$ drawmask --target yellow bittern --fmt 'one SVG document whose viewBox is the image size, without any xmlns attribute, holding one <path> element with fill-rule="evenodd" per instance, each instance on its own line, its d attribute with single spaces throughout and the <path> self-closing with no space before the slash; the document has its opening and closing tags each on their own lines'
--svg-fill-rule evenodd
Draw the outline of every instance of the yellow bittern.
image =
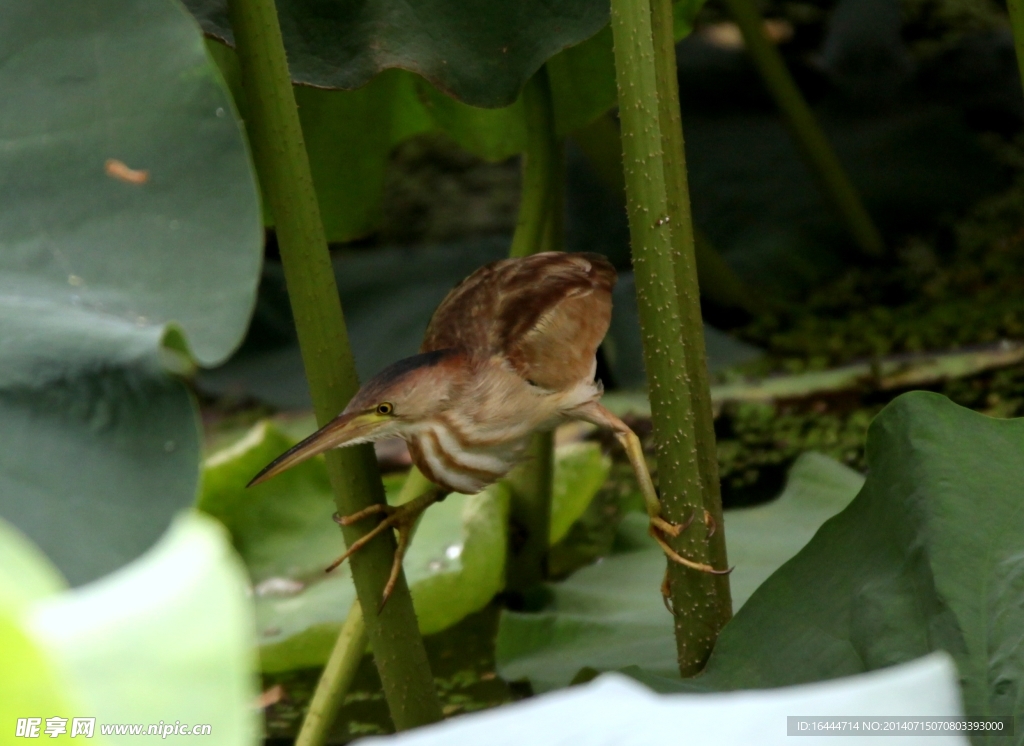
<svg viewBox="0 0 1024 746">
<path fill-rule="evenodd" d="M 383 605 L 395 584 L 413 524 L 420 513 L 450 491 L 473 495 L 505 476 L 522 458 L 531 435 L 570 420 L 582 420 L 611 430 L 622 444 L 638 479 L 650 520 L 650 532 L 671 559 L 694 569 L 711 573 L 725 572 L 681 556 L 668 545 L 667 536 L 676 537 L 686 526 L 665 521 L 638 437 L 628 426 L 599 403 L 604 388 L 596 378 L 596 351 L 609 326 L 616 272 L 606 258 L 593 254 L 551 252 L 494 262 L 479 269 L 454 288 L 435 311 L 427 327 L 420 353 L 391 365 L 367 382 L 335 419 L 272 462 L 251 481 L 254 485 L 329 449 L 396 437 L 406 440 L 413 462 L 439 489 L 400 506 L 377 505 L 338 520 L 345 526 L 379 512 L 387 517 L 347 549 L 329 571 L 386 529 L 396 530 L 398 544 L 391 576 L 384 592 Z"/>
</svg>

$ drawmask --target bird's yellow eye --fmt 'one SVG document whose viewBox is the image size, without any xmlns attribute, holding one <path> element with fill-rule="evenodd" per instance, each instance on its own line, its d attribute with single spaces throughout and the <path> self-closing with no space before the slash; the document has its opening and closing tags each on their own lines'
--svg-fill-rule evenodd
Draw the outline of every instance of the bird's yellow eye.
<svg viewBox="0 0 1024 746">
<path fill-rule="evenodd" d="M 376 409 L 377 414 L 382 415 L 390 415 L 393 411 L 394 408 L 392 403 L 387 402 L 383 402 L 378 405 Z"/>
</svg>

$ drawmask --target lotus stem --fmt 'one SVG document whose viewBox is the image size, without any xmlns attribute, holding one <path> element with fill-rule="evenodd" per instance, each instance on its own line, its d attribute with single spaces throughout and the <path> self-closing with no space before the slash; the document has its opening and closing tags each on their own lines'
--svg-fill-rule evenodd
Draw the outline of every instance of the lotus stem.
<svg viewBox="0 0 1024 746">
<path fill-rule="evenodd" d="M 671 0 L 651 0 L 660 127 L 668 202 L 669 228 L 672 235 L 672 255 L 687 378 L 689 382 L 704 510 L 712 517 L 717 529 L 708 539 L 709 564 L 717 568 L 728 568 L 713 414 L 698 282 L 698 257 L 691 215 L 677 77 Z M 684 615 L 676 615 L 677 636 L 682 633 L 686 639 L 688 668 L 682 673 L 696 673 L 702 668 L 721 629 L 732 618 L 732 602 L 728 575 L 707 575 L 696 577 L 676 564 L 669 567 L 673 607 L 677 609 L 698 607 L 704 609 L 700 623 L 693 623 Z"/>
<path fill-rule="evenodd" d="M 510 253 L 511 257 L 520 257 L 544 251 L 564 250 L 564 142 L 556 135 L 552 95 L 547 68 L 542 66 L 526 85 L 522 94 L 527 124 L 527 150 L 523 153 L 522 192 L 519 215 Z M 511 489 L 509 554 L 506 571 L 506 589 L 513 593 L 522 593 L 546 579 L 552 496 L 553 434 L 548 432 L 535 434 L 531 440 L 528 459 L 508 476 Z"/>
<path fill-rule="evenodd" d="M 782 114 L 806 162 L 819 183 L 822 193 L 838 212 L 858 247 L 865 255 L 878 256 L 884 252 L 884 241 L 832 147 L 787 69 L 781 55 L 765 34 L 763 19 L 751 0 L 723 0 L 740 30 L 747 50 Z"/>
<path fill-rule="evenodd" d="M 692 388 L 695 383 L 687 374 L 687 355 L 682 331 L 685 327 L 676 284 L 675 248 L 661 126 L 657 67 L 650 0 L 611 0 L 611 18 L 622 137 L 623 160 L 639 316 L 652 411 L 663 516 L 673 523 L 683 524 L 694 514 L 702 515 L 704 507 Z M 686 610 L 676 617 L 677 662 L 683 675 L 691 675 L 701 669 L 714 641 L 718 624 L 717 601 L 704 602 L 702 592 L 714 599 L 714 580 L 704 574 L 668 567 L 674 608 Z M 671 542 L 673 550 L 697 562 L 711 563 L 710 550 L 700 530 L 687 530 Z M 696 605 L 679 606 L 680 601 L 695 599 Z"/>
<path fill-rule="evenodd" d="M 235 37 L 248 110 L 247 130 L 261 184 L 275 218 L 282 262 L 305 370 L 318 423 L 323 426 L 339 413 L 359 387 L 304 143 L 274 0 L 229 0 L 228 10 Z M 403 574 L 382 614 L 367 617 L 366 628 L 395 728 L 402 730 L 438 721 L 442 713 L 408 588 Z M 329 451 L 326 462 L 339 513 L 346 516 L 385 499 L 371 446 Z M 363 607 L 376 608 L 389 575 L 396 542 L 388 531 L 352 558 L 352 572 L 358 596 Z M 342 529 L 349 545 L 363 533 L 357 526 Z"/>
</svg>

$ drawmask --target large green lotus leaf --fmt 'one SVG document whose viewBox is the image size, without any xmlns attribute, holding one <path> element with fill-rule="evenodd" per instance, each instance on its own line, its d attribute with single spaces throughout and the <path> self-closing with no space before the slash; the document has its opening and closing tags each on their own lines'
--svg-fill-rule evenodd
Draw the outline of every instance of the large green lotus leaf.
<svg viewBox="0 0 1024 746">
<path fill-rule="evenodd" d="M 589 39 L 561 51 L 547 61 L 553 100 L 556 133 L 564 138 L 614 108 L 617 102 L 617 93 L 611 30 L 606 26 Z M 483 108 L 465 103 L 442 92 L 423 79 L 416 79 L 421 101 L 426 108 L 436 128 L 446 133 L 465 150 L 489 161 L 501 161 L 526 149 L 526 123 L 521 98 L 502 108 Z M 677 42 L 689 34 L 693 21 L 704 0 L 683 0 L 674 4 L 675 36 Z"/>
<path fill-rule="evenodd" d="M 138 556 L 164 532 L 173 514 L 195 498 L 199 447 L 196 416 L 184 386 L 167 376 L 167 367 L 181 373 L 193 366 L 187 347 L 204 365 L 220 362 L 240 342 L 254 301 L 261 244 L 257 197 L 243 137 L 226 91 L 206 54 L 200 31 L 178 4 L 169 1 L 113 0 L 71 4 L 49 0 L 33 3 L 4 1 L 0 53 L 0 277 L 0 513 L 30 536 L 74 584 L 94 579 Z"/>
<path fill-rule="evenodd" d="M 610 26 L 606 26 L 590 39 L 562 51 L 550 58 L 547 63 L 552 95 L 556 132 L 559 137 L 565 137 L 612 109 L 618 103 Z M 419 80 L 421 99 L 429 111 L 437 129 L 443 131 L 465 150 L 489 161 L 500 161 L 524 151 L 527 145 L 527 126 L 521 96 L 511 104 L 500 108 L 484 108 L 464 103 L 441 92 L 423 80 Z"/>
<path fill-rule="evenodd" d="M 352 90 L 361 87 L 382 70 L 395 67 L 418 73 L 437 87 L 472 105 L 484 107 L 498 107 L 511 104 L 528 78 L 551 56 L 594 35 L 608 22 L 609 4 L 600 0 L 373 0 L 357 3 L 334 0 L 279 0 L 277 7 L 293 80 L 315 86 Z M 226 0 L 185 0 L 208 34 L 231 42 L 233 38 L 226 12 Z"/>
<path fill-rule="evenodd" d="M 259 742 L 258 717 L 252 704 L 258 691 L 255 670 L 253 612 L 245 570 L 231 548 L 225 531 L 214 521 L 192 510 L 179 515 L 161 541 L 138 560 L 94 583 L 38 600 L 25 610 L 20 623 L 39 655 L 47 661 L 56 686 L 66 701 L 59 709 L 21 711 L 20 716 L 96 717 L 95 736 L 101 742 L 132 741 L 131 735 L 100 737 L 101 724 L 175 722 L 211 725 L 213 742 L 227 746 L 248 746 Z M 15 657 L 31 653 L 23 641 L 14 649 Z M 165 742 L 192 742 L 188 736 L 171 736 Z M 8 664 L 8 647 L 4 648 L 0 671 Z"/>
<path fill-rule="evenodd" d="M 214 365 L 229 355 L 244 333 L 255 296 L 262 243 L 255 186 L 243 138 L 229 96 L 205 52 L 200 30 L 178 4 L 169 0 L 100 0 L 88 3 L 2 1 L 0 9 L 0 201 L 0 443 L 0 514 L 15 524 L 54 561 L 72 585 L 95 579 L 142 553 L 164 532 L 173 514 L 194 499 L 198 471 L 198 435 L 193 407 L 185 387 L 166 373 L 191 370 L 193 361 Z"/>
<path fill-rule="evenodd" d="M 528 678 L 537 692 L 566 686 L 581 668 L 612 669 L 638 664 L 649 672 L 671 677 L 677 669 L 672 616 L 665 610 L 658 587 L 665 570 L 665 555 L 647 534 L 647 516 L 634 513 L 624 518 L 617 541 L 619 552 L 577 572 L 564 582 L 549 586 L 552 596 L 547 608 L 538 613 L 503 612 L 497 640 L 497 659 L 501 675 L 510 680 Z M 862 478 L 844 466 L 818 454 L 806 454 L 793 465 L 784 494 L 768 505 L 725 513 L 725 527 L 729 545 L 735 606 L 739 607 L 763 579 L 793 556 L 825 520 L 842 510 L 855 495 Z"/>
<path fill-rule="evenodd" d="M 736 568 L 729 577 L 734 609 L 740 609 L 759 586 L 788 559 L 794 556 L 808 543 L 825 521 L 838 513 L 852 501 L 864 483 L 864 477 L 858 472 L 820 453 L 810 452 L 801 455 L 792 466 L 782 495 L 773 502 L 753 507 L 730 510 L 725 514 L 727 544 L 730 564 Z"/>
<path fill-rule="evenodd" d="M 1024 713 L 1024 457 L 1024 420 L 997 420 L 965 409 L 936 394 L 915 391 L 897 398 L 874 419 L 867 437 L 868 477 L 863 489 L 845 511 L 828 521 L 798 555 L 766 581 L 723 631 L 704 676 L 690 682 L 664 683 L 671 688 L 723 689 L 773 687 L 831 678 L 884 667 L 941 649 L 953 655 L 962 679 L 966 713 L 979 716 Z"/>
<path fill-rule="evenodd" d="M 297 441 L 270 422 L 262 422 L 235 443 L 211 455 L 206 463 L 200 507 L 226 524 L 249 569 L 256 595 L 257 622 L 261 641 L 261 657 L 264 670 L 273 671 L 320 665 L 326 660 L 342 622 L 355 598 L 347 563 L 327 576 L 323 569 L 345 550 L 341 534 L 331 518 L 335 508 L 322 459 L 308 461 L 265 483 L 247 490 L 245 485 L 257 471 Z M 503 585 L 508 493 L 502 485 L 473 496 L 453 494 L 424 513 L 404 563 L 422 632 L 438 632 L 486 605 Z M 391 498 L 396 495 L 403 478 L 393 477 L 385 481 Z"/>
</svg>

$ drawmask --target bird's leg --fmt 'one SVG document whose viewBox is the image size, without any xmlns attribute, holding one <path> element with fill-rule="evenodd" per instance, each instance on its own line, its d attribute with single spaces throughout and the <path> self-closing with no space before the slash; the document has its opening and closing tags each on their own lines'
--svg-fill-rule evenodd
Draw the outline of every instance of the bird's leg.
<svg viewBox="0 0 1024 746">
<path fill-rule="evenodd" d="M 716 570 L 709 565 L 688 559 L 677 553 L 668 543 L 666 535 L 675 538 L 693 522 L 694 515 L 690 516 L 684 524 L 673 524 L 661 516 L 661 504 L 654 486 L 643 454 L 641 442 L 636 434 L 623 423 L 624 431 L 616 429 L 615 435 L 625 449 L 639 484 L 650 520 L 650 533 L 669 558 L 678 563 L 696 570 L 713 574 L 723 574 L 729 572 Z"/>
<path fill-rule="evenodd" d="M 413 527 L 421 514 L 431 505 L 443 499 L 442 493 L 436 489 L 432 489 L 426 493 L 398 506 L 392 506 L 385 504 L 375 504 L 348 516 L 334 516 L 335 521 L 343 526 L 348 526 L 371 516 L 381 513 L 385 514 L 385 518 L 375 527 L 350 545 L 345 553 L 326 568 L 325 572 L 331 572 L 378 535 L 389 529 L 395 530 L 397 543 L 390 575 L 383 591 L 378 613 L 382 610 L 394 588 L 400 572 Z"/>
<path fill-rule="evenodd" d="M 693 522 L 693 515 L 683 524 L 674 524 L 666 520 L 661 513 L 661 503 L 652 481 L 638 436 L 620 419 L 597 402 L 592 402 L 572 412 L 575 417 L 612 430 L 624 449 L 636 476 L 650 521 L 650 533 L 668 557 L 678 563 L 696 570 L 713 574 L 727 574 L 730 570 L 717 570 L 709 565 L 688 559 L 677 553 L 669 544 L 666 537 L 676 537 Z M 710 514 L 705 510 L 703 515 L 710 532 L 714 530 L 714 521 L 710 519 Z"/>
</svg>

